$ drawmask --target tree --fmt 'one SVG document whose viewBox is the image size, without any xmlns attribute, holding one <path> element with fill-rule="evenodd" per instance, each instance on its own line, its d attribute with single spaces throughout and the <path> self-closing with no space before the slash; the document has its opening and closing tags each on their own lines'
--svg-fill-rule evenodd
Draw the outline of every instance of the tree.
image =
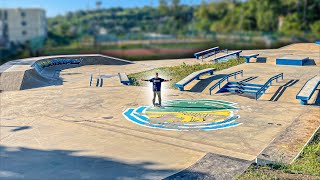
<svg viewBox="0 0 320 180">
<path fill-rule="evenodd" d="M 200 31 L 204 32 L 208 32 L 212 31 L 214 32 L 219 31 L 223 31 L 225 27 L 225 23 L 219 22 L 227 15 L 228 11 L 227 3 L 223 2 L 217 3 L 211 3 L 209 4 L 204 1 L 203 0 L 199 8 L 195 11 L 196 25 L 197 29 Z"/>
<path fill-rule="evenodd" d="M 159 0 L 159 7 L 158 7 L 160 14 L 166 15 L 169 11 L 168 5 L 166 0 Z"/>
<path fill-rule="evenodd" d="M 180 0 L 172 0 L 172 3 L 171 1 L 172 4 L 171 3 L 172 8 L 173 11 L 177 11 L 179 9 L 180 5 Z"/>
<path fill-rule="evenodd" d="M 277 0 L 265 0 L 261 1 L 255 0 L 250 1 L 254 3 L 255 3 L 257 8 L 256 11 L 255 17 L 257 25 L 257 29 L 260 31 L 268 32 L 277 30 L 278 22 L 279 11 L 279 7 L 281 7 L 281 1 Z"/>
<path fill-rule="evenodd" d="M 294 14 L 290 14 L 285 17 L 284 18 L 282 28 L 279 30 L 283 33 L 287 35 L 289 35 L 300 36 L 302 32 L 302 25 L 301 18 L 300 18 L 298 13 L 292 13 Z"/>
<path fill-rule="evenodd" d="M 60 32 L 62 36 L 69 36 L 70 29 L 70 25 L 69 24 L 65 22 L 66 23 L 61 24 L 60 28 Z"/>
<path fill-rule="evenodd" d="M 320 37 L 320 20 L 319 20 L 315 22 L 311 25 L 310 24 L 310 28 L 312 33 L 313 34 L 317 37 Z"/>
</svg>

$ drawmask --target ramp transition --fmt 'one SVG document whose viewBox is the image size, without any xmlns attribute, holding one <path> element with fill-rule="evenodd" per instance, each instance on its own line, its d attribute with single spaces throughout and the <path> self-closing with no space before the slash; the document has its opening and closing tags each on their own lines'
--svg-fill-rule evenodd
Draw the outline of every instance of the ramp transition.
<svg viewBox="0 0 320 180">
<path fill-rule="evenodd" d="M 55 85 L 61 85 L 62 81 L 59 76 L 60 76 L 60 71 L 66 69 L 89 65 L 123 65 L 132 64 L 133 62 L 129 61 L 108 56 L 96 54 L 90 55 L 73 55 L 55 56 L 51 56 L 32 58 L 17 60 L 6 63 L 0 67 L 0 90 L 4 91 L 13 90 L 21 90 L 41 87 Z M 12 70 L 12 66 L 21 67 L 23 66 L 26 67 L 21 69 L 17 68 Z"/>
</svg>

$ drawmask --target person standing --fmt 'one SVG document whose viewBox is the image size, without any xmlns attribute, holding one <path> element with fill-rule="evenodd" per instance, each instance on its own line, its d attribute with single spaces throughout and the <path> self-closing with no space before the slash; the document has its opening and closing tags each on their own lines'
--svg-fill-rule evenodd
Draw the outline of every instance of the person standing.
<svg viewBox="0 0 320 180">
<path fill-rule="evenodd" d="M 167 80 L 160 78 L 158 73 L 156 71 L 155 76 L 155 77 L 148 80 L 146 79 L 141 79 L 141 81 L 148 81 L 153 83 L 153 98 L 152 102 L 155 107 L 156 103 L 155 105 L 156 95 L 158 98 L 159 106 L 161 106 L 161 83 L 163 82 L 167 82 L 172 80 L 173 79 Z"/>
</svg>

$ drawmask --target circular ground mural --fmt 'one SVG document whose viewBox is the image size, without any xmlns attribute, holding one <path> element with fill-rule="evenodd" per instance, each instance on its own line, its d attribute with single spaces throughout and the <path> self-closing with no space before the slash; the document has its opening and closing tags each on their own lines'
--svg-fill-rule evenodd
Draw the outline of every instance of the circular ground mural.
<svg viewBox="0 0 320 180">
<path fill-rule="evenodd" d="M 157 107 L 141 106 L 137 108 L 129 108 L 122 114 L 126 119 L 137 124 L 151 128 L 155 128 L 167 130 L 193 131 L 196 130 L 214 130 L 233 127 L 241 124 L 235 121 L 241 116 L 236 115 L 238 109 L 235 103 L 225 101 L 217 100 L 192 100 L 172 100 L 164 102 L 162 107 Z"/>
</svg>

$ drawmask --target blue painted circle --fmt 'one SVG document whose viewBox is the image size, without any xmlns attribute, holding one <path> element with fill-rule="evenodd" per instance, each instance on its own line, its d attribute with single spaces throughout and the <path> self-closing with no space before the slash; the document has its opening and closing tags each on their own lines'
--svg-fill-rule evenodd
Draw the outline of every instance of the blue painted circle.
<svg viewBox="0 0 320 180">
<path fill-rule="evenodd" d="M 152 128 L 167 130 L 189 131 L 202 130 L 214 130 L 228 128 L 242 124 L 236 121 L 240 116 L 236 114 L 238 108 L 237 108 L 235 103 L 225 101 L 217 100 L 171 100 L 163 103 L 163 107 L 159 108 L 152 107 L 146 106 L 141 106 L 137 108 L 128 108 L 123 112 L 123 116 L 128 120 L 136 124 L 147 127 Z"/>
</svg>

